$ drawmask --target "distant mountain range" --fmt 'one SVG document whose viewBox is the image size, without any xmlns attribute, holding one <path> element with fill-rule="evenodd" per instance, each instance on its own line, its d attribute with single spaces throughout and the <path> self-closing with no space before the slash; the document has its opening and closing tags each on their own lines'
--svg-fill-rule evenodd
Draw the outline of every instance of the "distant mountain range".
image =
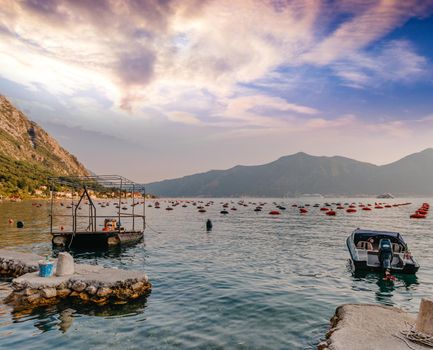
<svg viewBox="0 0 433 350">
<path fill-rule="evenodd" d="M 319 193 L 325 195 L 376 195 L 388 192 L 397 195 L 433 195 L 433 149 L 429 148 L 421 152 L 410 155 L 390 164 L 379 166 L 339 156 L 329 157 L 308 155 L 302 152 L 282 157 L 277 160 L 267 164 L 255 166 L 236 166 L 227 170 L 215 170 L 174 179 L 151 183 L 147 185 L 146 191 L 162 197 L 193 197 L 198 196 L 221 197 L 244 196 L 275 197 L 296 196 L 306 193 Z"/>
<path fill-rule="evenodd" d="M 0 95 L 0 194 L 4 195 L 17 194 L 27 194 L 39 189 L 40 186 L 47 184 L 47 177 L 54 175 L 85 175 L 89 174 L 88 170 L 72 155 L 60 146 L 56 140 L 34 122 L 29 120 L 25 115 L 11 104 L 5 97 Z"/>
</svg>

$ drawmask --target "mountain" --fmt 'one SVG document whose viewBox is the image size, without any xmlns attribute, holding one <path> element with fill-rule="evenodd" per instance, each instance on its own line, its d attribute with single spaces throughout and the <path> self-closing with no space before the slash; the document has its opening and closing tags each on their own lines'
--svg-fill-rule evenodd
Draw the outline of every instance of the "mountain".
<svg viewBox="0 0 433 350">
<path fill-rule="evenodd" d="M 6 195 L 11 194 L 24 194 L 33 192 L 43 185 L 47 185 L 47 177 L 54 175 L 85 175 L 89 174 L 85 167 L 72 155 L 60 146 L 57 141 L 34 122 L 30 120 L 20 111 L 11 104 L 5 97 L 0 95 L 0 194 Z"/>
<path fill-rule="evenodd" d="M 236 166 L 227 170 L 214 170 L 207 172 L 148 184 L 146 190 L 156 195 L 169 197 L 204 196 L 215 197 L 234 196 L 268 196 L 273 197 L 294 196 L 305 193 L 319 193 L 329 195 L 375 195 L 387 192 L 399 195 L 433 195 L 433 149 L 429 148 L 419 153 L 410 155 L 396 162 L 387 165 L 379 166 L 339 156 L 330 157 L 314 156 L 302 152 L 282 157 L 275 161 L 267 164 L 255 166 Z"/>
</svg>

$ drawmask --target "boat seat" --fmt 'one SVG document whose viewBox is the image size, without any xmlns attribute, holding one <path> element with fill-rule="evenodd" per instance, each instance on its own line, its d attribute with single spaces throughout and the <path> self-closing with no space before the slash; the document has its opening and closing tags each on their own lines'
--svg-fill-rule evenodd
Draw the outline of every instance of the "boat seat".
<svg viewBox="0 0 433 350">
<path fill-rule="evenodd" d="M 367 241 L 359 241 L 356 246 L 359 250 L 360 249 L 371 251 L 373 250 L 373 247 L 371 243 Z"/>
<path fill-rule="evenodd" d="M 397 243 L 392 243 L 392 249 L 394 253 L 400 253 L 405 251 L 404 247 Z"/>
</svg>

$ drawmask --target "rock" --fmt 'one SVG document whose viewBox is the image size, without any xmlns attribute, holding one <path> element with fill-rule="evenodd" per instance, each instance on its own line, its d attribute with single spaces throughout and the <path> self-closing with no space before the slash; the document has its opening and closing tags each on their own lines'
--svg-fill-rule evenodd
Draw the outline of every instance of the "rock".
<svg viewBox="0 0 433 350">
<path fill-rule="evenodd" d="M 70 275 L 74 274 L 74 262 L 73 258 L 69 253 L 65 252 L 61 252 L 60 254 L 59 252 L 56 268 L 56 276 L 63 276 Z"/>
<path fill-rule="evenodd" d="M 23 290 L 25 291 L 24 292 L 23 294 L 27 296 L 37 293 L 38 293 L 38 290 L 37 289 L 27 288 Z"/>
<path fill-rule="evenodd" d="M 73 281 L 72 288 L 73 290 L 78 292 L 82 292 L 86 287 L 87 286 L 84 282 L 80 281 L 75 281 L 74 283 Z"/>
<path fill-rule="evenodd" d="M 97 296 L 103 298 L 101 297 L 106 297 L 110 295 L 112 292 L 113 291 L 109 288 L 104 287 L 100 287 L 97 292 Z"/>
<path fill-rule="evenodd" d="M 66 284 L 65 282 L 61 282 L 59 285 L 58 284 L 56 288 L 58 289 L 58 290 L 67 288 Z"/>
<path fill-rule="evenodd" d="M 40 291 L 41 295 L 45 298 L 51 298 L 56 297 L 57 293 L 57 290 L 54 288 L 45 288 Z"/>
<path fill-rule="evenodd" d="M 83 301 L 89 301 L 90 297 L 89 296 L 86 292 L 82 292 L 79 294 L 79 298 Z"/>
<path fill-rule="evenodd" d="M 71 290 L 67 288 L 63 288 L 65 289 L 58 289 L 57 292 L 57 296 L 60 298 L 64 298 L 70 295 L 71 294 Z"/>
<path fill-rule="evenodd" d="M 144 287 L 144 283 L 142 282 L 138 282 L 134 284 L 131 287 L 133 291 L 136 291 L 142 289 Z"/>
<path fill-rule="evenodd" d="M 328 343 L 325 341 L 323 341 L 319 343 L 317 347 L 317 350 L 327 350 L 328 348 Z"/>
<path fill-rule="evenodd" d="M 30 304 L 34 304 L 35 303 L 39 300 L 41 299 L 41 295 L 38 293 L 34 293 L 36 294 L 33 294 L 23 299 Z"/>
<path fill-rule="evenodd" d="M 125 289 L 117 289 L 115 292 L 115 297 L 119 299 L 124 300 L 129 299 L 131 295 L 131 292 Z"/>
<path fill-rule="evenodd" d="M 86 288 L 86 292 L 90 295 L 93 295 L 97 293 L 97 288 L 95 286 L 91 285 Z"/>
<path fill-rule="evenodd" d="M 95 303 L 99 305 L 102 305 L 107 303 L 108 302 L 108 298 L 102 298 L 92 297 L 90 300 Z"/>
</svg>

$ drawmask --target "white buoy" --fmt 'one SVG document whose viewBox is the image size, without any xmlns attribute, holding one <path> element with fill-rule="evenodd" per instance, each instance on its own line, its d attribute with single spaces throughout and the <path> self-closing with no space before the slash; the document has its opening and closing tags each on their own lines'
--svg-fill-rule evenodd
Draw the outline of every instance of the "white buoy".
<svg viewBox="0 0 433 350">
<path fill-rule="evenodd" d="M 74 262 L 73 258 L 69 253 L 65 252 L 61 252 L 60 254 L 59 252 L 56 268 L 56 276 L 63 276 L 70 275 L 74 274 Z"/>
<path fill-rule="evenodd" d="M 433 336 L 433 300 L 422 298 L 421 301 L 420 305 L 417 319 L 415 327 L 417 331 Z"/>
</svg>

